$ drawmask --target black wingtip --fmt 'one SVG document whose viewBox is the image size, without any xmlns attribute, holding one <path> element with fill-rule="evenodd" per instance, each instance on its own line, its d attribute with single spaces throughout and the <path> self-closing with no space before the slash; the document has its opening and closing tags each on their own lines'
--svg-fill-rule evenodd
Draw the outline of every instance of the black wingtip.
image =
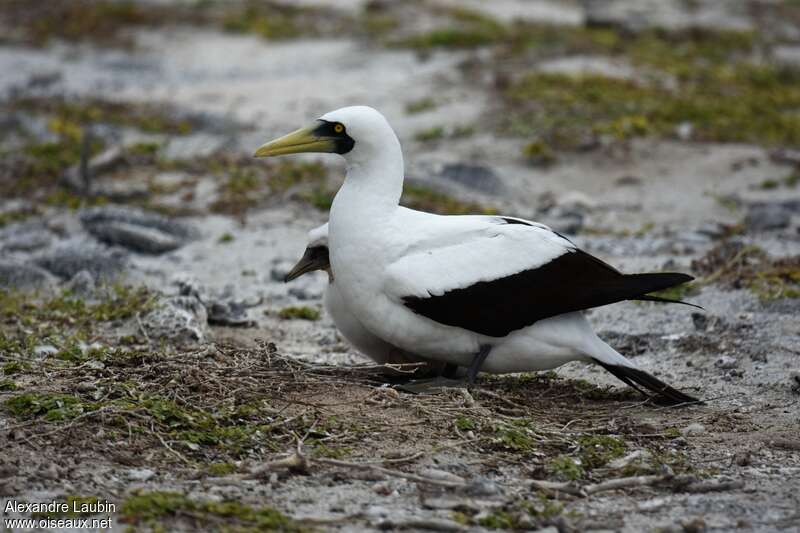
<svg viewBox="0 0 800 533">
<path fill-rule="evenodd" d="M 701 402 L 700 400 L 676 389 L 663 382 L 654 376 L 646 372 L 636 368 L 618 365 L 612 365 L 596 360 L 595 361 L 616 377 L 628 385 L 643 393 L 639 386 L 643 387 L 656 394 L 656 399 L 661 403 L 669 405 L 696 404 Z"/>
<path fill-rule="evenodd" d="M 702 310 L 706 310 L 703 307 L 696 304 L 680 300 L 674 299 L 665 298 L 657 296 L 651 295 L 646 295 L 636 298 L 636 300 L 643 301 L 648 301 L 662 303 L 672 303 L 681 304 L 697 308 Z"/>
</svg>

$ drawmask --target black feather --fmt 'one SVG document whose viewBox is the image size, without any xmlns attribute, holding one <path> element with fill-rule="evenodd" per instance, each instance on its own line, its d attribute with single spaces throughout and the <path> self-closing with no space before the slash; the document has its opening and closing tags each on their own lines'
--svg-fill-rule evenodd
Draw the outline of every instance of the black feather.
<svg viewBox="0 0 800 533">
<path fill-rule="evenodd" d="M 701 306 L 689 302 L 681 301 L 683 300 L 670 299 L 652 295 L 646 295 L 633 299 L 640 301 L 647 301 L 663 303 L 672 303 L 681 304 L 694 307 L 703 310 L 705 309 Z"/>
<path fill-rule="evenodd" d="M 656 393 L 658 399 L 664 403 L 672 405 L 688 403 L 698 403 L 699 400 L 674 388 L 663 382 L 654 376 L 642 370 L 634 368 L 618 365 L 611 365 L 595 360 L 599 364 L 616 377 L 628 385 L 634 388 L 640 392 L 644 393 L 637 385 L 645 388 L 652 392 Z"/>
<path fill-rule="evenodd" d="M 570 312 L 582 310 L 627 300 L 645 297 L 650 293 L 693 280 L 691 276 L 678 273 L 623 274 L 606 263 L 578 249 L 572 249 L 543 265 L 495 280 L 479 282 L 467 287 L 448 291 L 441 295 L 424 297 L 408 296 L 403 298 L 404 304 L 415 312 L 440 323 L 462 328 L 492 337 L 501 337 L 543 319 Z"/>
</svg>

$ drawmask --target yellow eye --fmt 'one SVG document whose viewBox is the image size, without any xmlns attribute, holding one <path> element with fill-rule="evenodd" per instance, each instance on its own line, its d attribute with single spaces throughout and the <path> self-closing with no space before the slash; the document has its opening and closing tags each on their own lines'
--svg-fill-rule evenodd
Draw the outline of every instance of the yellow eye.
<svg viewBox="0 0 800 533">
<path fill-rule="evenodd" d="M 342 124 L 338 123 L 334 125 L 334 128 L 333 128 L 336 133 L 341 133 L 344 131 L 344 127 Z"/>
</svg>

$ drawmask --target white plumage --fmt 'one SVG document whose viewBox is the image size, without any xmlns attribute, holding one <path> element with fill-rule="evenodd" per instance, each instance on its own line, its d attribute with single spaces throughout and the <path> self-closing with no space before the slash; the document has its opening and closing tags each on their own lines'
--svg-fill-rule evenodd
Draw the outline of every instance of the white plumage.
<svg viewBox="0 0 800 533">
<path fill-rule="evenodd" d="M 305 151 L 339 152 L 347 162 L 347 177 L 334 199 L 329 220 L 329 255 L 339 302 L 369 334 L 403 351 L 470 368 L 472 378 L 477 370 L 499 373 L 549 369 L 573 360 L 598 362 L 628 384 L 638 383 L 674 402 L 693 400 L 639 369 L 596 336 L 580 310 L 627 299 L 655 299 L 647 294 L 692 279 L 686 274 L 624 274 L 576 248 L 572 242 L 540 224 L 509 217 L 483 216 L 442 216 L 399 207 L 404 175 L 400 143 L 385 118 L 373 109 L 361 106 L 345 108 L 324 115 L 315 125 L 262 146 L 256 155 L 276 155 Z"/>
</svg>

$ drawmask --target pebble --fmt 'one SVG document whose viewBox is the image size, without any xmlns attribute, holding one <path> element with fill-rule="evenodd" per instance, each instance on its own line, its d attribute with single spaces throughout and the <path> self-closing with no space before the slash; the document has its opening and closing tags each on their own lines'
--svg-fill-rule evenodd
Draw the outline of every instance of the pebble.
<svg viewBox="0 0 800 533">
<path fill-rule="evenodd" d="M 34 347 L 33 351 L 36 356 L 40 358 L 45 358 L 51 355 L 55 355 L 59 352 L 58 348 L 52 345 L 40 345 L 35 347 Z"/>
<path fill-rule="evenodd" d="M 88 270 L 81 270 L 70 279 L 65 286 L 66 290 L 75 295 L 85 297 L 93 295 L 96 290 L 96 282 L 94 277 Z"/>
<path fill-rule="evenodd" d="M 161 301 L 157 309 L 147 314 L 143 319 L 142 324 L 145 330 L 151 338 L 164 339 L 179 343 L 189 343 L 204 342 L 209 334 L 207 325 L 208 317 L 206 309 L 199 299 L 191 296 L 174 296 Z"/>
<path fill-rule="evenodd" d="M 0 288 L 20 290 L 50 289 L 56 285 L 57 279 L 46 270 L 37 266 L 20 262 L 4 261 L 0 261 Z"/>
<path fill-rule="evenodd" d="M 97 280 L 109 281 L 118 277 L 125 269 L 127 265 L 127 255 L 123 250 L 111 248 L 80 238 L 75 238 L 64 241 L 53 250 L 38 257 L 34 263 L 65 280 L 69 280 L 82 271 L 87 271 Z"/>
<path fill-rule="evenodd" d="M 705 426 L 699 423 L 692 423 L 685 427 L 681 430 L 681 434 L 685 436 L 694 436 L 703 434 L 706 430 Z"/>
<path fill-rule="evenodd" d="M 156 255 L 179 248 L 191 237 L 190 229 L 182 223 L 160 214 L 132 208 L 116 206 L 103 206 L 83 210 L 79 215 L 84 228 L 96 238 L 107 244 L 118 245 L 137 252 L 152 254 Z"/>
<path fill-rule="evenodd" d="M 745 226 L 752 231 L 765 231 L 781 229 L 788 227 L 791 222 L 791 213 L 779 205 L 764 204 L 760 204 L 755 206 L 751 206 L 745 218 Z"/>
<path fill-rule="evenodd" d="M 132 481 L 136 481 L 143 482 L 149 480 L 155 476 L 155 472 L 150 469 L 144 468 L 142 469 L 133 469 L 126 471 L 126 476 Z"/>
<path fill-rule="evenodd" d="M 715 367 L 722 369 L 733 369 L 738 367 L 738 362 L 735 358 L 728 356 L 722 356 L 715 361 Z"/>
<path fill-rule="evenodd" d="M 497 194 L 503 190 L 503 182 L 491 168 L 481 165 L 462 163 L 452 163 L 444 166 L 439 175 L 443 178 L 455 182 L 468 188 L 489 194 Z"/>
</svg>

